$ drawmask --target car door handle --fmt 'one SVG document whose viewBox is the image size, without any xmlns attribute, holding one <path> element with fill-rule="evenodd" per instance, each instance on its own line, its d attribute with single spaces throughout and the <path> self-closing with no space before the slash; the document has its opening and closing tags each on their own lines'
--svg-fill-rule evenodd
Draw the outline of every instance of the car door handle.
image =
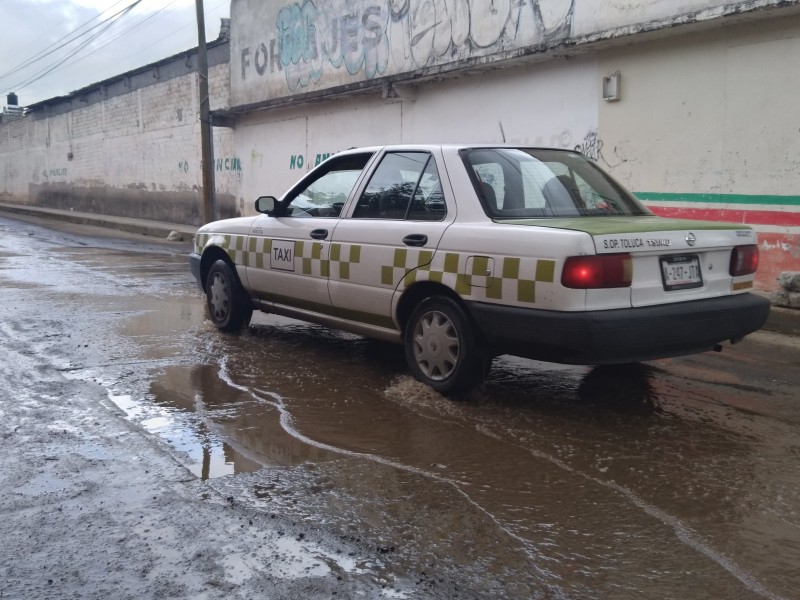
<svg viewBox="0 0 800 600">
<path fill-rule="evenodd" d="M 322 240 L 326 239 L 329 233 L 327 229 L 315 229 L 310 232 L 311 238 L 318 240 Z"/>
<path fill-rule="evenodd" d="M 411 234 L 403 237 L 403 243 L 408 246 L 417 247 L 425 246 L 428 240 L 427 236 L 423 234 Z"/>
</svg>

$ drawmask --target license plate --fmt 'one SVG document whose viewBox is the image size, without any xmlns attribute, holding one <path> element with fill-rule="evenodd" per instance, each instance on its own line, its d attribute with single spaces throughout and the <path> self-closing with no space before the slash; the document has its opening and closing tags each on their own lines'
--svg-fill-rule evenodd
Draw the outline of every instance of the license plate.
<svg viewBox="0 0 800 600">
<path fill-rule="evenodd" d="M 661 257 L 660 261 L 663 284 L 666 291 L 689 289 L 703 286 L 702 275 L 699 259 L 697 255 L 683 255 L 681 256 L 675 256 Z"/>
</svg>

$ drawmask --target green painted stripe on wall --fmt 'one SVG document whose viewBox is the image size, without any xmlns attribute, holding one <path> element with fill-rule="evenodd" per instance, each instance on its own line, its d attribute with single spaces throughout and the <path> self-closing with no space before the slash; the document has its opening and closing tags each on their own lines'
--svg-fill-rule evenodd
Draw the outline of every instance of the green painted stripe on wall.
<svg viewBox="0 0 800 600">
<path fill-rule="evenodd" d="M 766 195 L 720 194 L 674 193 L 644 192 L 633 192 L 640 200 L 663 201 L 668 202 L 675 201 L 705 203 L 732 204 L 769 205 L 800 206 L 800 196 Z"/>
</svg>

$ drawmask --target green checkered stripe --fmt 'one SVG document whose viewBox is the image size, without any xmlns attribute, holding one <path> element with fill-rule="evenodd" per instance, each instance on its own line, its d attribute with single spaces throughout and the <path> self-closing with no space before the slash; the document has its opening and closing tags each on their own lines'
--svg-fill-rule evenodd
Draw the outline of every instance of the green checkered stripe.
<svg viewBox="0 0 800 600">
<path fill-rule="evenodd" d="M 269 267 L 273 243 L 273 239 L 261 237 L 228 234 L 223 236 L 220 246 L 236 265 L 265 269 Z M 329 277 L 329 261 L 322 258 L 322 251 L 323 245 L 318 242 L 304 241 L 294 241 L 295 272 L 310 276 Z M 202 234 L 195 237 L 195 247 L 198 254 L 202 251 L 211 236 L 207 234 Z"/>
<path fill-rule="evenodd" d="M 246 265 L 251 253 L 247 249 L 247 236 L 226 234 L 222 236 L 221 242 L 219 245 L 229 256 L 234 263 L 238 265 Z M 194 241 L 195 251 L 200 255 L 206 247 L 212 237 L 219 237 L 214 234 L 196 234 Z"/>
<path fill-rule="evenodd" d="M 295 263 L 295 272 L 308 276 L 329 278 L 329 261 L 322 257 L 323 244 L 318 242 L 304 241 L 295 241 L 294 257 Z M 298 269 L 298 261 L 300 264 Z"/>
<path fill-rule="evenodd" d="M 460 253 L 436 253 L 425 249 L 399 248 L 394 251 L 393 264 L 381 266 L 381 285 L 391 287 L 401 286 L 405 289 L 419 281 L 431 281 L 441 283 L 455 290 L 460 296 L 477 300 L 500 301 L 507 303 L 530 304 L 536 303 L 536 284 L 553 284 L 556 262 L 551 259 L 531 259 L 516 257 L 502 257 L 472 256 Z M 308 276 L 350 280 L 352 265 L 362 265 L 362 245 L 332 243 L 328 260 L 322 257 L 322 243 L 309 241 L 294 241 L 295 272 Z M 260 237 L 228 234 L 223 236 L 221 245 L 235 264 L 262 269 L 269 267 L 269 258 L 272 251 L 272 239 Z M 195 238 L 195 250 L 200 254 L 210 239 L 211 234 L 198 234 Z"/>
<path fill-rule="evenodd" d="M 246 250 L 243 251 L 243 260 L 242 264 L 248 267 L 253 267 L 263 269 L 267 267 L 269 263 L 269 259 L 272 249 L 272 240 L 267 238 L 255 237 L 250 237 Z"/>
<path fill-rule="evenodd" d="M 210 235 L 208 234 L 196 234 L 194 238 L 194 251 L 198 254 L 202 254 L 202 252 L 208 242 Z"/>
<path fill-rule="evenodd" d="M 216 234 L 196 234 L 194 241 L 195 252 L 201 254 L 213 237 L 218 239 L 221 237 L 221 241 L 218 245 L 223 249 L 236 264 L 246 264 L 242 261 L 246 260 L 247 255 L 246 242 L 246 236 L 225 234 L 221 236 Z"/>
<path fill-rule="evenodd" d="M 439 253 L 434 261 L 430 251 L 417 251 L 406 249 L 396 249 L 394 256 L 394 265 L 384 266 L 382 272 L 382 284 L 387 285 L 402 281 L 401 285 L 406 288 L 418 281 L 432 281 L 444 284 L 456 291 L 460 296 L 480 300 L 490 300 L 531 304 L 536 302 L 536 284 L 553 284 L 556 262 L 550 259 L 525 259 L 518 257 L 502 257 L 472 256 L 456 253 Z"/>
<path fill-rule="evenodd" d="M 249 253 L 247 247 L 247 237 L 242 235 L 225 235 L 222 247 L 227 253 L 235 265 L 248 265 Z"/>
<path fill-rule="evenodd" d="M 393 265 L 384 265 L 381 269 L 381 284 L 385 286 L 395 287 L 405 276 L 406 279 L 405 288 L 416 282 L 417 269 L 429 267 L 434 255 L 433 251 L 427 250 L 420 250 L 408 248 L 398 248 L 394 250 Z M 438 280 L 431 277 L 426 277 L 425 279 Z M 443 280 L 438 279 L 439 283 Z"/>
<path fill-rule="evenodd" d="M 331 275 L 334 279 L 349 280 L 351 275 L 351 265 L 357 265 L 361 263 L 362 246 L 349 244 L 331 243 L 330 250 L 329 261 L 330 265 Z"/>
</svg>

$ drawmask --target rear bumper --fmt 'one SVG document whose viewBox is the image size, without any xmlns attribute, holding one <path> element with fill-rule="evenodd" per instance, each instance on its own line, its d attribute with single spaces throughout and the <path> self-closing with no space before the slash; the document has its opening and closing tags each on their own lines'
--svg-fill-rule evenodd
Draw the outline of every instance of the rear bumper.
<svg viewBox="0 0 800 600">
<path fill-rule="evenodd" d="M 468 307 L 485 340 L 497 354 L 512 354 L 545 361 L 572 364 L 616 364 L 691 354 L 711 350 L 725 340 L 738 340 L 763 326 L 769 314 L 770 302 L 766 299 L 750 293 L 731 296 L 647 307 L 575 313 L 507 307 L 483 303 L 469 303 Z"/>
</svg>

